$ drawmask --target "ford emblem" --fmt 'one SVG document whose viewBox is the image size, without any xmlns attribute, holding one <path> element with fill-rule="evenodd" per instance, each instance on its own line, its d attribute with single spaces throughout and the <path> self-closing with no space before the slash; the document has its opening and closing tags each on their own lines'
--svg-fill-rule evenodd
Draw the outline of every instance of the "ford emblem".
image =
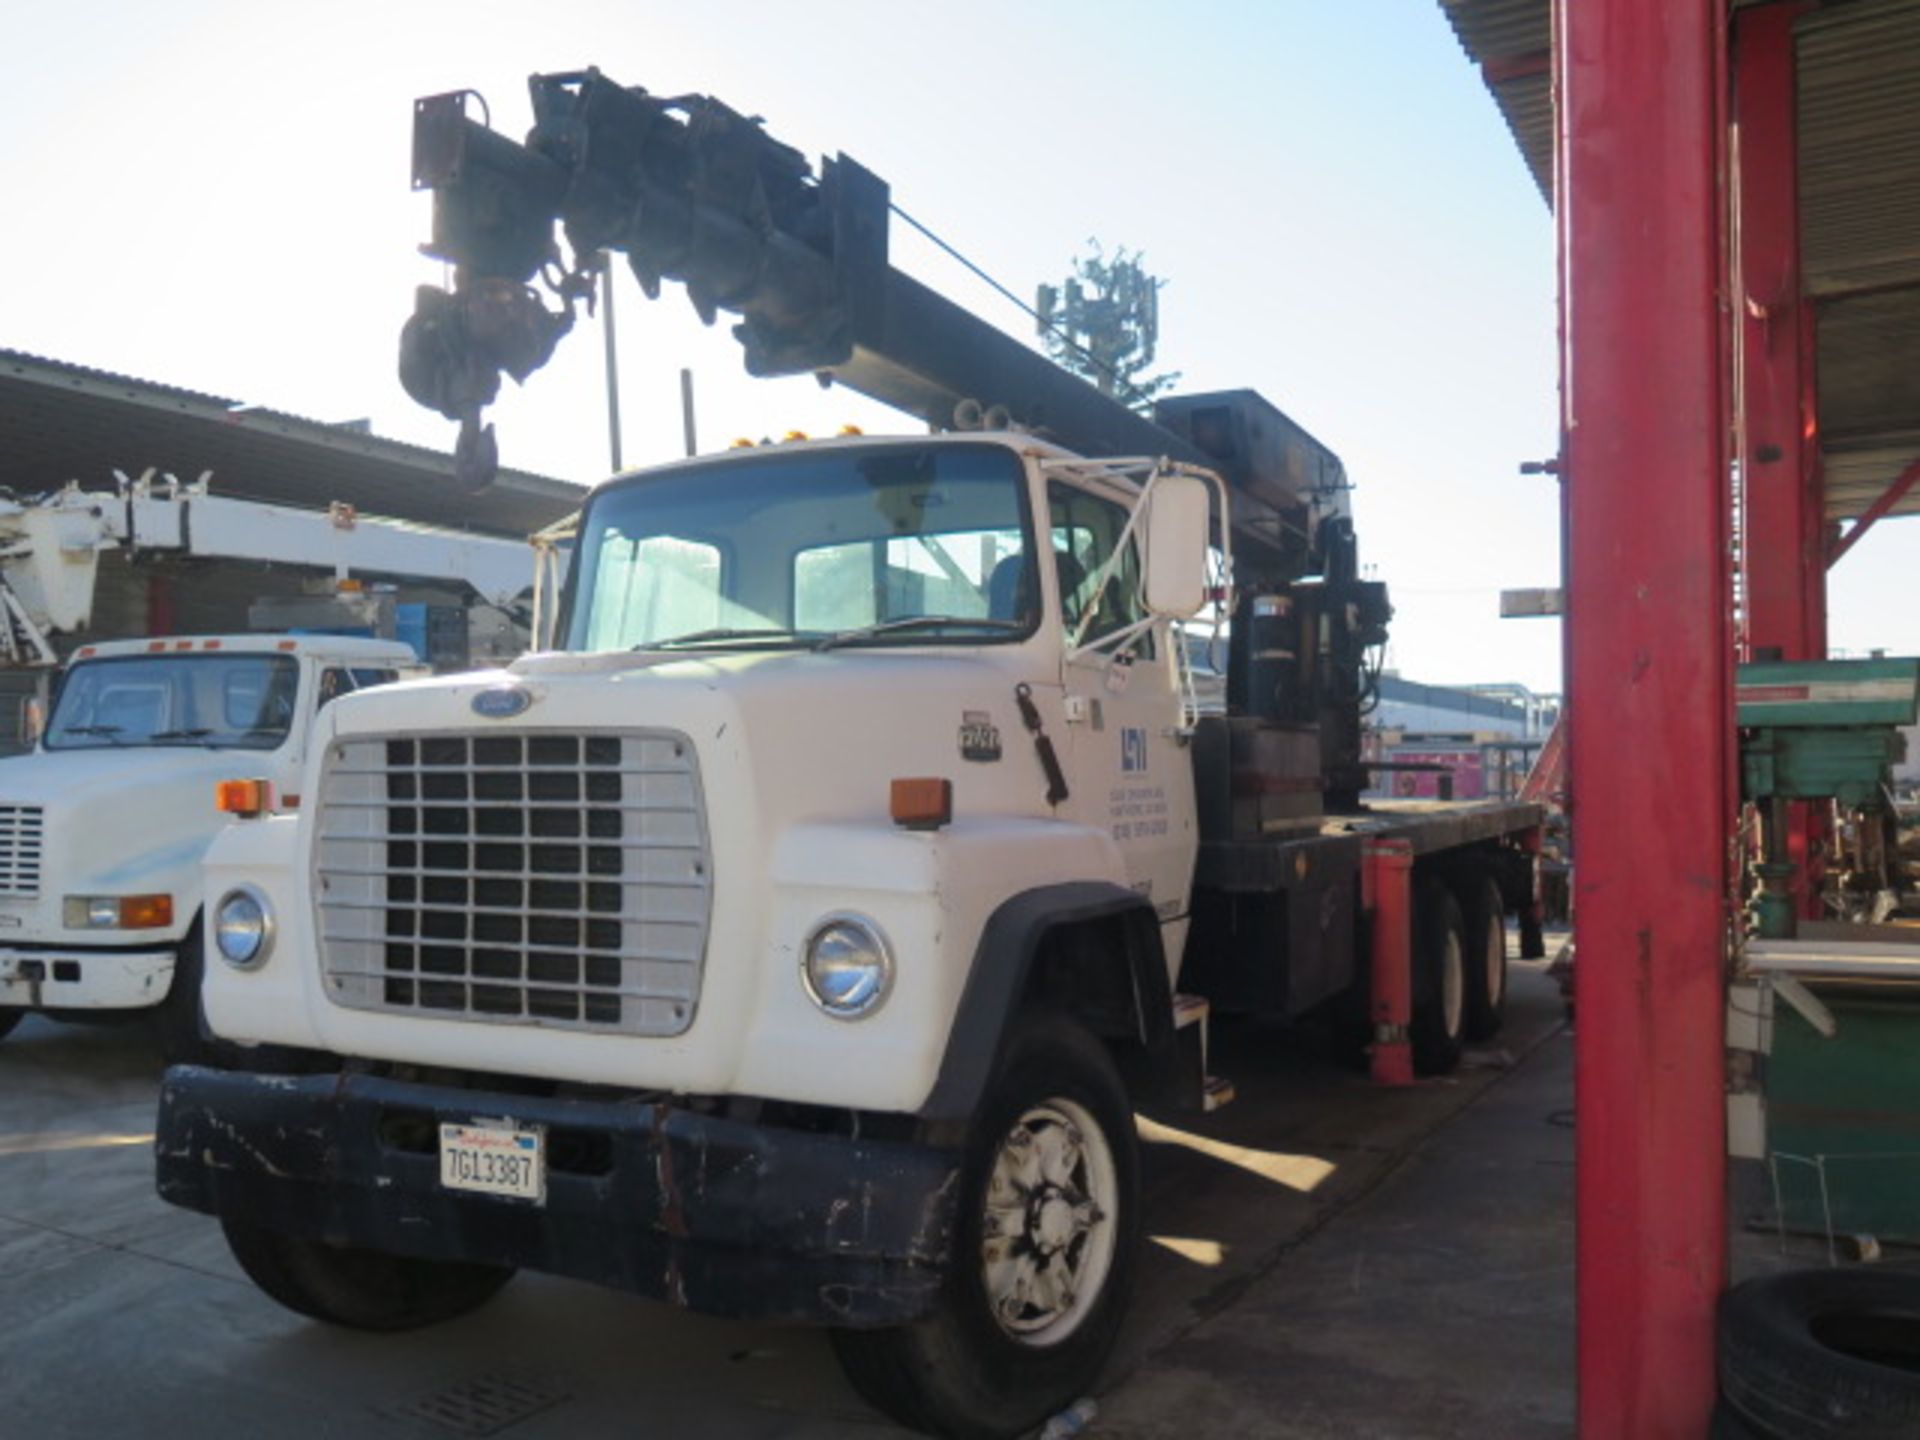
<svg viewBox="0 0 1920 1440">
<path fill-rule="evenodd" d="M 475 694 L 471 701 L 471 709 L 477 714 L 487 718 L 504 719 L 515 717 L 526 711 L 532 703 L 532 695 L 525 689 L 512 685 L 505 685 L 482 690 Z"/>
</svg>

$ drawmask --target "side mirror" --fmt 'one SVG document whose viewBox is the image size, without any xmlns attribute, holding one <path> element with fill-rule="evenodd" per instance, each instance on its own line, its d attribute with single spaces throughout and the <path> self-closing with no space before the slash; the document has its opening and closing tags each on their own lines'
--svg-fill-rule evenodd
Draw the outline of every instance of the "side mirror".
<svg viewBox="0 0 1920 1440">
<path fill-rule="evenodd" d="M 1156 479 L 1147 498 L 1149 509 L 1144 517 L 1146 570 L 1143 594 L 1149 611 L 1158 618 L 1191 619 L 1205 607 L 1208 592 L 1207 575 L 1210 535 L 1211 487 L 1203 480 L 1190 475 L 1166 474 Z"/>
<path fill-rule="evenodd" d="M 25 748 L 32 749 L 38 744 L 44 732 L 45 722 L 45 708 L 41 700 L 36 697 L 25 701 L 19 712 L 19 738 Z"/>
</svg>

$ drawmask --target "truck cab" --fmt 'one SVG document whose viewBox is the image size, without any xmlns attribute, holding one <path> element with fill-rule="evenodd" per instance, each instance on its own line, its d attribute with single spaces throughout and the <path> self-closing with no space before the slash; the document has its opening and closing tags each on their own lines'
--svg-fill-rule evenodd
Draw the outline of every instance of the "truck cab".
<svg viewBox="0 0 1920 1440">
<path fill-rule="evenodd" d="M 0 760 L 0 1035 L 29 1011 L 99 1014 L 161 1008 L 170 1052 L 187 1053 L 196 1039 L 201 858 L 224 819 L 215 806 L 214 785 L 239 769 L 267 783 L 275 806 L 296 807 L 313 717 L 338 696 L 422 671 L 409 647 L 392 642 L 333 636 L 226 635 L 103 642 L 80 647 L 58 681 L 42 731 L 31 753 Z"/>
</svg>

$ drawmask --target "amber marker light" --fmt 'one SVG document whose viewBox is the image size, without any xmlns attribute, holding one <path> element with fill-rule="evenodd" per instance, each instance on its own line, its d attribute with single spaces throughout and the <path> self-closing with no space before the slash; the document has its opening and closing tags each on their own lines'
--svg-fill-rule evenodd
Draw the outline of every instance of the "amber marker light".
<svg viewBox="0 0 1920 1440">
<path fill-rule="evenodd" d="M 120 929 L 164 928 L 173 923 L 172 897 L 166 894 L 125 897 L 120 902 Z"/>
<path fill-rule="evenodd" d="M 256 779 L 233 779 L 217 781 L 215 795 L 216 810 L 250 819 L 263 813 L 271 807 L 271 791 L 267 781 Z"/>
<path fill-rule="evenodd" d="M 891 781 L 891 817 L 898 826 L 914 830 L 937 830 L 952 822 L 952 783 L 946 778 L 897 778 Z"/>
</svg>

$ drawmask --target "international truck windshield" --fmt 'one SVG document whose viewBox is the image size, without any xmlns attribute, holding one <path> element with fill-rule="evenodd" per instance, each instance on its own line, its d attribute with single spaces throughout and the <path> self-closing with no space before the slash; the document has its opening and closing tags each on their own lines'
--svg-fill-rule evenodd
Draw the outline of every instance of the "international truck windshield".
<svg viewBox="0 0 1920 1440">
<path fill-rule="evenodd" d="M 1017 456 L 1001 447 L 940 445 L 765 454 L 630 480 L 604 489 L 586 509 L 566 635 L 573 650 L 781 648 L 908 644 L 972 645 L 1018 639 L 1032 632 L 1039 618 L 1022 470 Z"/>
<path fill-rule="evenodd" d="M 284 654 L 197 654 L 105 658 L 74 665 L 61 687 L 43 742 L 48 750 L 142 746 L 199 746 L 209 748 L 276 749 L 286 737 L 293 719 L 298 685 L 297 662 Z"/>
</svg>

